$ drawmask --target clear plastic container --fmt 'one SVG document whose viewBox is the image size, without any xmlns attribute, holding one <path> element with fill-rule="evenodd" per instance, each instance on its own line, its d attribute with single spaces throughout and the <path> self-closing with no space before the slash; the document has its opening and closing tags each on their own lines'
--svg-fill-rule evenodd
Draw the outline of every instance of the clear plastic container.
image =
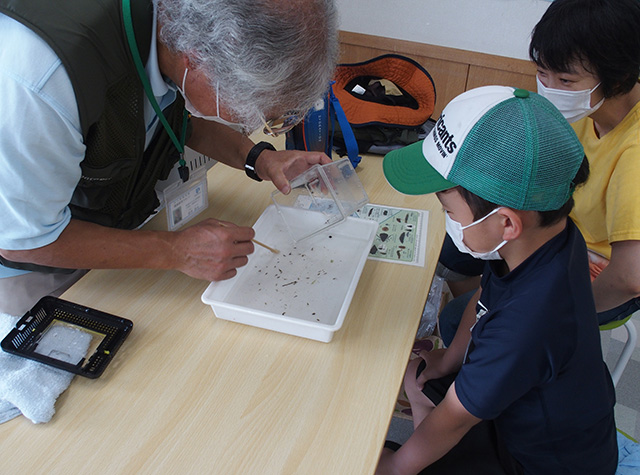
<svg viewBox="0 0 640 475">
<path fill-rule="evenodd" d="M 324 165 L 315 165 L 291 181 L 291 192 L 285 195 L 276 190 L 272 194 L 272 199 L 294 242 L 298 242 L 315 235 L 343 221 L 368 202 L 368 197 L 348 158 L 344 158 Z M 311 218 L 300 219 L 301 210 L 313 211 Z"/>
</svg>

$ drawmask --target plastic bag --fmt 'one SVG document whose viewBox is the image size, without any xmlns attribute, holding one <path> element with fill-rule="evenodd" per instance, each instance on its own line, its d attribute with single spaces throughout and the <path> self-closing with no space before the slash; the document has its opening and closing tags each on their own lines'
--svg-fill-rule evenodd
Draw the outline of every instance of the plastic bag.
<svg viewBox="0 0 640 475">
<path fill-rule="evenodd" d="M 436 329 L 443 293 L 443 288 L 445 280 L 441 277 L 435 275 L 433 279 L 432 283 L 423 312 L 420 324 L 417 333 L 417 339 L 424 338 L 431 335 Z"/>
</svg>

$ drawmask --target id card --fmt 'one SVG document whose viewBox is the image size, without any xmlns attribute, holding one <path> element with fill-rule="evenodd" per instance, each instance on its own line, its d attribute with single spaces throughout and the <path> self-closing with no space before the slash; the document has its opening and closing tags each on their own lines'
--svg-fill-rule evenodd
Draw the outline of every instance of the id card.
<svg viewBox="0 0 640 475">
<path fill-rule="evenodd" d="M 165 197 L 167 216 L 168 230 L 174 231 L 192 219 L 208 207 L 208 193 L 206 169 L 204 173 L 199 173 L 195 176 L 191 178 L 185 183 L 179 182 L 176 187 L 165 191 Z"/>
</svg>

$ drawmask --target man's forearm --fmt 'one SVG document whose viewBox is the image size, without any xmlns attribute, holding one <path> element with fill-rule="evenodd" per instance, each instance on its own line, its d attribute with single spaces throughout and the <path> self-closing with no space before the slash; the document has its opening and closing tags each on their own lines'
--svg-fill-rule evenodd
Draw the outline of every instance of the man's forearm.
<svg viewBox="0 0 640 475">
<path fill-rule="evenodd" d="M 77 269 L 138 268 L 149 268 L 168 269 L 172 267 L 171 258 L 172 233 L 153 231 L 130 231 L 108 228 L 84 221 L 72 220 L 57 240 L 50 244 L 36 249 L 16 251 L 0 251 L 1 255 L 7 259 L 16 262 L 25 262 L 54 267 Z"/>
<path fill-rule="evenodd" d="M 191 148 L 209 157 L 234 168 L 243 169 L 247 155 L 254 144 L 249 138 L 221 124 L 200 119 L 192 119 L 193 126 L 192 133 L 187 144 Z"/>
<path fill-rule="evenodd" d="M 72 220 L 55 242 L 41 248 L 24 251 L 0 251 L 3 257 L 12 261 L 33 263 L 52 267 L 94 269 L 127 269 L 136 268 L 177 270 L 195 278 L 212 281 L 224 280 L 233 277 L 239 267 L 246 265 L 254 247 L 251 241 L 255 234 L 252 228 L 240 226 L 210 218 L 176 232 L 138 230 L 132 231 L 113 229 L 82 221 Z"/>
</svg>

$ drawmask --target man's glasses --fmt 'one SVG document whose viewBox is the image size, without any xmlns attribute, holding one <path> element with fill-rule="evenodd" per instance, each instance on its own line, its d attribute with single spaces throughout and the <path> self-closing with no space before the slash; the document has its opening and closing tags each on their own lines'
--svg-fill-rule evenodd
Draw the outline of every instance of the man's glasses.
<svg viewBox="0 0 640 475">
<path fill-rule="evenodd" d="M 276 137 L 289 131 L 301 122 L 304 117 L 304 113 L 294 112 L 289 112 L 279 118 L 267 121 L 262 116 L 262 121 L 264 125 L 263 132 L 267 135 L 274 137 Z"/>
</svg>

